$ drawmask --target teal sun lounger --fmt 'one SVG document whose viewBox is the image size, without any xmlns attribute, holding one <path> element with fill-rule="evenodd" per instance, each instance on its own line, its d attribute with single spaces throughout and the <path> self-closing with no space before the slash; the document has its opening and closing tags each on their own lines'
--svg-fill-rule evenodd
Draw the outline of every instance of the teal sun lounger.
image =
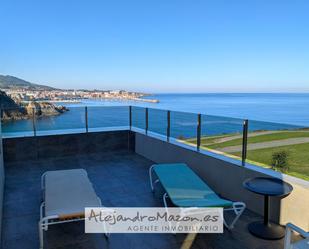
<svg viewBox="0 0 309 249">
<path fill-rule="evenodd" d="M 160 182 L 166 192 L 163 196 L 163 200 L 165 207 L 167 207 L 167 203 L 166 199 L 169 198 L 173 205 L 183 208 L 196 207 L 220 207 L 224 208 L 224 211 L 234 211 L 236 216 L 229 225 L 224 220 L 224 225 L 229 229 L 233 228 L 236 222 L 245 209 L 246 205 L 242 202 L 234 202 L 221 198 L 188 166 L 182 163 L 177 163 L 175 164 L 160 164 L 152 165 L 149 170 L 150 183 L 152 191 L 154 191 L 154 187 L 156 183 Z M 156 180 L 153 179 L 156 175 Z"/>
</svg>

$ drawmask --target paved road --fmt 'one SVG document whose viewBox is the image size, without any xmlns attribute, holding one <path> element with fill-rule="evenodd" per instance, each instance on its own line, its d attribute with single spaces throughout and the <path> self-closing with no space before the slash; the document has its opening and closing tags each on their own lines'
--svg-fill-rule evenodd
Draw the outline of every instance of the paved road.
<svg viewBox="0 0 309 249">
<path fill-rule="evenodd" d="M 277 147 L 281 146 L 294 145 L 298 144 L 309 143 L 309 137 L 302 137 L 298 138 L 293 138 L 280 140 L 276 140 L 267 142 L 256 143 L 248 144 L 248 145 L 247 149 L 250 150 L 262 149 L 267 148 Z M 242 146 L 240 145 L 241 146 L 236 145 L 238 146 L 230 146 L 218 149 L 220 151 L 228 153 L 238 152 L 242 150 Z"/>
<path fill-rule="evenodd" d="M 207 144 L 210 145 L 214 143 L 221 143 L 229 141 L 236 139 L 242 138 L 243 136 L 243 134 L 238 134 L 240 135 L 235 135 L 227 137 L 218 138 L 213 141 L 214 142 Z M 248 137 L 254 137 L 262 135 L 266 135 L 271 134 L 283 132 L 284 131 L 263 131 L 259 132 L 254 132 L 248 133 Z"/>
</svg>

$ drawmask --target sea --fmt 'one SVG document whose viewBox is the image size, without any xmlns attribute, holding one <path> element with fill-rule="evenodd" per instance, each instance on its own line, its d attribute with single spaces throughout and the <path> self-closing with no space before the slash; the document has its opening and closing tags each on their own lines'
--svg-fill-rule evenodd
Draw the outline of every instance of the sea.
<svg viewBox="0 0 309 249">
<path fill-rule="evenodd" d="M 88 109 L 88 124 L 89 130 L 98 130 L 101 128 L 106 128 L 122 126 L 128 126 L 129 122 L 129 114 L 127 106 L 132 106 L 132 125 L 145 130 L 146 125 L 145 118 L 145 107 L 149 107 L 148 120 L 148 129 L 153 132 L 166 135 L 167 125 L 167 110 L 171 110 L 171 136 L 188 138 L 196 136 L 197 128 L 197 113 L 202 114 L 202 135 L 213 135 L 233 133 L 242 133 L 244 119 L 249 119 L 249 130 L 253 131 L 260 130 L 277 130 L 296 129 L 309 127 L 309 93 L 204 93 L 202 94 L 155 94 L 144 98 L 158 99 L 160 103 L 153 103 L 138 101 L 114 100 L 93 100 L 85 99 L 78 103 L 58 103 L 68 107 L 69 111 L 58 116 L 46 117 L 40 118 L 36 120 L 35 127 L 37 133 L 56 133 L 66 130 L 84 130 L 86 125 L 85 116 L 85 105 Z M 2 135 L 9 136 L 13 134 L 25 134 L 33 132 L 33 124 L 32 120 L 21 120 L 2 123 Z"/>
</svg>

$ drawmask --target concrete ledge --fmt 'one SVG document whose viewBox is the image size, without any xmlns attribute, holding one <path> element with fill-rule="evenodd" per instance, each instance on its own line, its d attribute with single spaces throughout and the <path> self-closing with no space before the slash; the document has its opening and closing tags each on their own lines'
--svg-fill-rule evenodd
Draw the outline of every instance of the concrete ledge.
<svg viewBox="0 0 309 249">
<path fill-rule="evenodd" d="M 256 171 L 250 167 L 246 167 L 218 158 L 186 148 L 182 146 L 166 142 L 159 139 L 141 134 L 136 132 L 135 152 L 157 163 L 167 163 L 182 162 L 186 163 L 201 177 L 219 194 L 225 198 L 237 201 L 244 201 L 249 209 L 262 215 L 264 202 L 263 197 L 252 193 L 244 189 L 242 185 L 244 180 L 248 178 L 262 176 L 270 176 L 261 172 Z M 270 205 L 270 216 L 273 221 L 280 223 L 284 225 L 288 222 L 292 222 L 306 230 L 309 228 L 309 214 L 308 210 L 309 204 L 309 189 L 305 186 L 300 185 L 294 182 L 289 182 L 293 185 L 294 190 L 290 196 L 281 200 L 277 198 L 271 198 Z"/>
<path fill-rule="evenodd" d="M 125 130 L 120 131 L 96 132 L 75 134 L 53 135 L 32 137 L 14 138 L 7 138 L 3 139 L 3 154 L 5 162 L 11 162 L 23 160 L 33 160 L 43 158 L 51 158 L 74 155 L 77 154 L 93 153 L 127 149 L 134 150 L 134 146 L 135 138 L 134 140 L 135 133 Z"/>
</svg>

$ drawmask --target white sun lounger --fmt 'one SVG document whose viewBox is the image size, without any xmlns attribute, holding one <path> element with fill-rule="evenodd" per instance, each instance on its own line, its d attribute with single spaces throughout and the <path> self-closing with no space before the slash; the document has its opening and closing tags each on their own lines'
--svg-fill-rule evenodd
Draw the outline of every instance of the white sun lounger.
<svg viewBox="0 0 309 249">
<path fill-rule="evenodd" d="M 100 198 L 96 194 L 85 170 L 81 169 L 73 169 L 69 170 L 49 171 L 44 173 L 41 178 L 41 184 L 43 195 L 43 201 L 40 208 L 39 234 L 40 240 L 40 249 L 43 249 L 44 242 L 43 241 L 43 231 L 47 231 L 49 225 L 78 221 L 84 220 L 84 213 L 85 207 L 100 207 L 102 206 Z"/>
</svg>

